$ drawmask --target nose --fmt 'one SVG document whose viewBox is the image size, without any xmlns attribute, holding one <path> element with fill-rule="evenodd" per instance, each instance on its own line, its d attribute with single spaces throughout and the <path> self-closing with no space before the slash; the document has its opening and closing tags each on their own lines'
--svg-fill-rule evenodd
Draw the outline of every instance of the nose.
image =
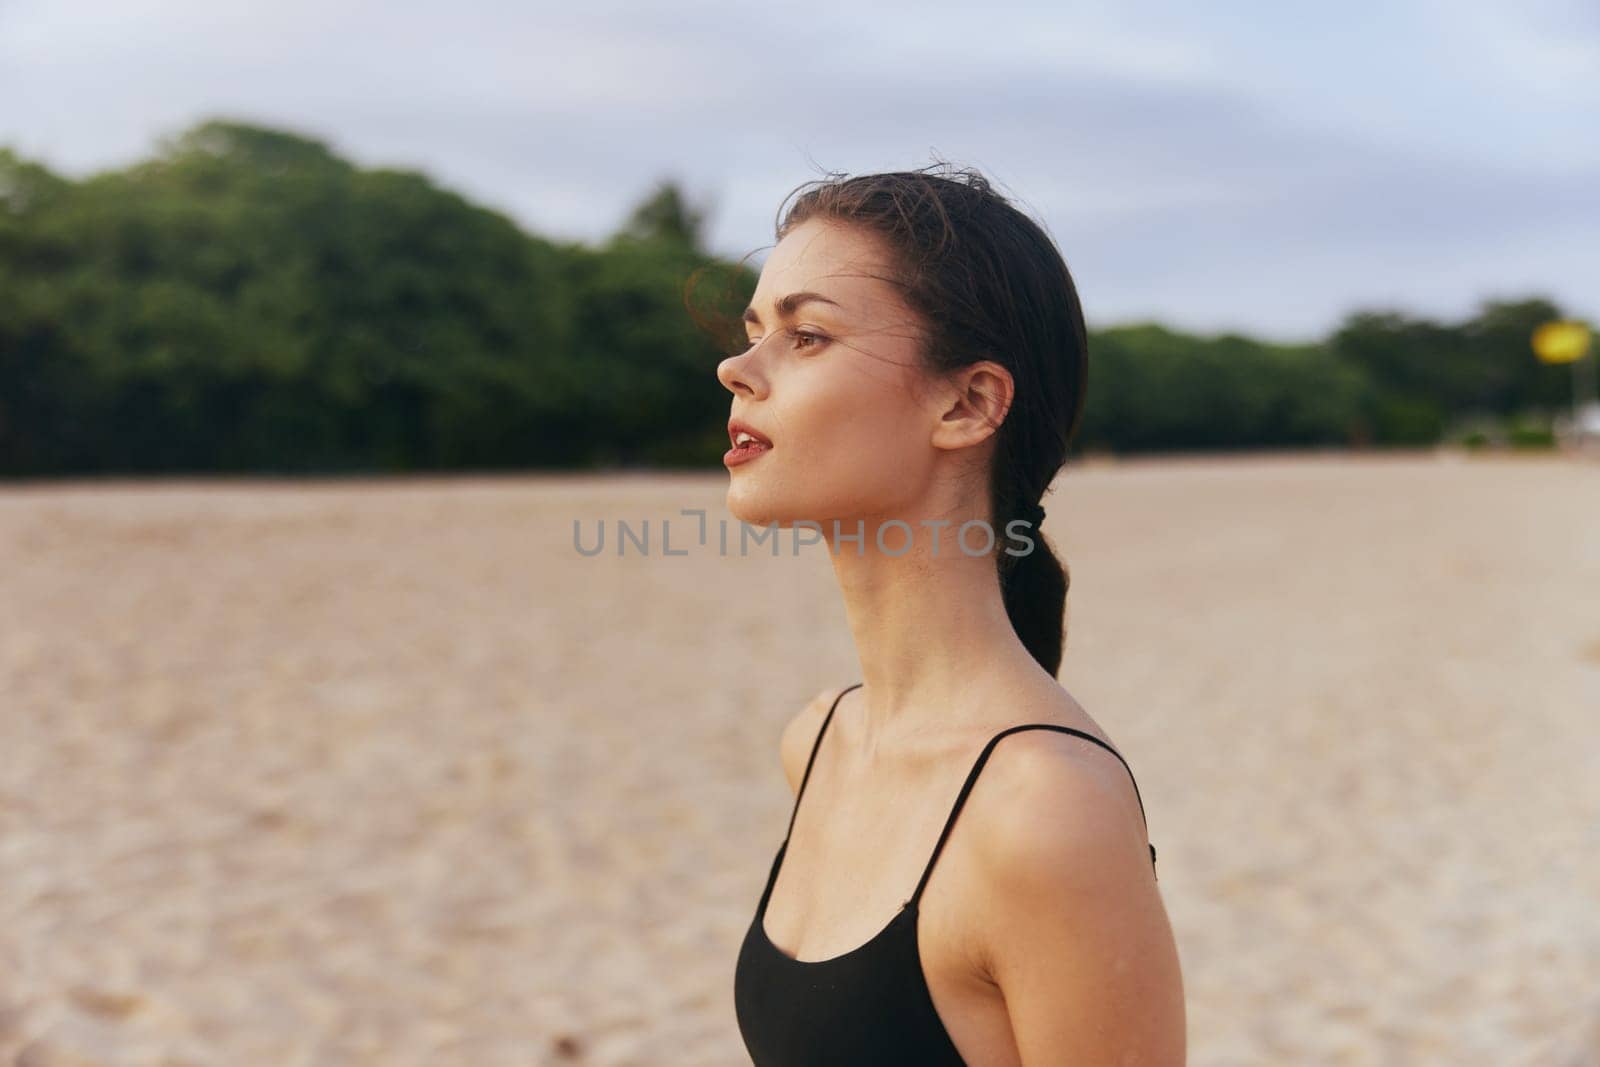
<svg viewBox="0 0 1600 1067">
<path fill-rule="evenodd" d="M 758 399 L 764 395 L 766 386 L 753 360 L 755 348 L 747 351 L 727 357 L 718 365 L 717 374 L 719 381 L 731 392 L 737 396 L 742 394 L 752 399 Z"/>
</svg>

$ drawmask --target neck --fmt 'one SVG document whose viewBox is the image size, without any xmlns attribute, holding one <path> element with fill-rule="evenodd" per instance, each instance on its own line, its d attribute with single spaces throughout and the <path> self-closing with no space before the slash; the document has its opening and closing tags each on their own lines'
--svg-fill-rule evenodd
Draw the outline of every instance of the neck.
<svg viewBox="0 0 1600 1067">
<path fill-rule="evenodd" d="M 911 526 L 910 548 L 894 557 L 879 550 L 875 531 L 890 517 L 864 519 L 861 544 L 827 538 L 864 680 L 864 757 L 926 728 L 951 725 L 952 708 L 970 708 L 975 719 L 983 706 L 979 690 L 993 688 L 996 673 L 1045 673 L 1017 637 L 1006 612 L 992 554 L 967 555 L 957 538 L 961 524 L 972 516 L 951 517 L 949 524 L 934 530 L 911 516 L 896 515 Z M 895 553 L 909 543 L 904 526 L 885 527 L 882 540 Z M 981 526 L 969 529 L 967 544 L 976 552 L 986 541 Z M 840 521 L 840 533 L 855 534 L 854 521 Z M 1002 550 L 1006 545 L 1003 530 L 995 530 Z"/>
</svg>

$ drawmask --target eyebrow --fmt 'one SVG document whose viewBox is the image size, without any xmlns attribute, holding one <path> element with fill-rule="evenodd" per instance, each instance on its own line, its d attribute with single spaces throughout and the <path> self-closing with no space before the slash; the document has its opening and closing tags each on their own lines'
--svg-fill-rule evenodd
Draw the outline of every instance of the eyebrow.
<svg viewBox="0 0 1600 1067">
<path fill-rule="evenodd" d="M 814 291 L 801 291 L 786 295 L 777 301 L 776 308 L 779 318 L 790 318 L 801 305 L 811 302 L 821 302 L 842 308 L 837 302 Z M 760 324 L 760 317 L 753 305 L 744 310 L 742 318 L 745 323 Z"/>
</svg>

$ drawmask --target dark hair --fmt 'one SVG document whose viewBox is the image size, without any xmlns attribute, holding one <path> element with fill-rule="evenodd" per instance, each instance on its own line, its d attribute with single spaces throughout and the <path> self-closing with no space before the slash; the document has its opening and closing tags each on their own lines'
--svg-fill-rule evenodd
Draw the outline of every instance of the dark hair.
<svg viewBox="0 0 1600 1067">
<path fill-rule="evenodd" d="M 1052 676 L 1058 675 L 1065 639 L 1065 600 L 1071 575 L 1037 529 L 1031 530 L 1034 550 L 1018 557 L 1001 550 L 1006 523 L 1026 516 L 1066 461 L 1069 444 L 1082 417 L 1087 375 L 1087 333 L 1079 299 L 1066 263 L 1045 230 L 997 192 L 977 170 L 940 164 L 914 171 L 830 177 L 803 184 L 786 214 L 780 204 L 777 239 L 812 218 L 836 221 L 876 234 L 890 255 L 893 283 L 925 328 L 921 355 L 930 374 L 950 373 L 983 359 L 1005 366 L 1014 379 L 1013 403 L 998 430 L 990 483 L 998 574 L 1007 614 L 1025 647 Z"/>
</svg>

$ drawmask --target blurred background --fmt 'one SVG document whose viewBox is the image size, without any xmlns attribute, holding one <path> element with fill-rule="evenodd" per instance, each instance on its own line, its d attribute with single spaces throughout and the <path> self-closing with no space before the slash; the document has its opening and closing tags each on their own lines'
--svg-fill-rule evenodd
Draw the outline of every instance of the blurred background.
<svg viewBox="0 0 1600 1067">
<path fill-rule="evenodd" d="M 1073 572 L 1063 683 L 1118 743 L 1139 776 L 1187 983 L 1192 1064 L 1600 1064 L 1600 394 L 1590 333 L 1600 307 L 1600 8 L 1575 1 L 1349 4 L 1319 12 L 1264 4 L 747 5 L 226 3 L 0 1 L 0 907 L 0 1065 L 744 1063 L 732 1008 L 732 967 L 793 803 L 777 761 L 778 731 L 818 689 L 856 681 L 857 666 L 825 551 L 770 557 L 579 555 L 573 525 L 683 523 L 682 508 L 725 520 L 724 317 L 745 306 L 786 196 L 808 179 L 948 162 L 980 168 L 1054 235 L 1075 277 L 1092 333 L 1086 418 L 1045 527 Z"/>
</svg>

